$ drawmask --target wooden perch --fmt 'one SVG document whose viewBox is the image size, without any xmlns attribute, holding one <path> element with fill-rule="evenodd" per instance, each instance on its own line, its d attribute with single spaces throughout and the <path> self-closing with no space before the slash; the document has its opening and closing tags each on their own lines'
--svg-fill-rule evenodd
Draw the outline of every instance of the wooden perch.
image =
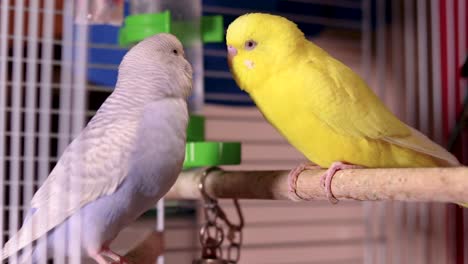
<svg viewBox="0 0 468 264">
<path fill-rule="evenodd" d="M 335 175 L 332 182 L 332 192 L 338 200 L 352 200 L 369 201 L 388 200 L 432 202 L 457 202 L 468 201 L 468 167 L 453 167 L 451 168 L 422 168 L 368 169 L 358 169 L 338 171 Z M 228 171 L 216 170 L 208 173 L 205 186 L 207 193 L 213 197 L 221 198 L 294 200 L 294 196 L 288 192 L 288 171 Z M 184 171 L 179 177 L 176 183 L 167 195 L 166 198 L 189 199 L 200 199 L 201 197 L 198 187 L 204 169 Z M 305 200 L 327 200 L 324 190 L 320 185 L 320 179 L 325 170 L 305 170 L 300 174 L 297 184 L 297 194 Z"/>
</svg>

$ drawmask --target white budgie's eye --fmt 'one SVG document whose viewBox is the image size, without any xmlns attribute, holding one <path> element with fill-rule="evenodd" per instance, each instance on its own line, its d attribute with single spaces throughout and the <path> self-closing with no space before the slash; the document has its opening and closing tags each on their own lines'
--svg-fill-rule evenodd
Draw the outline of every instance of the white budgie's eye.
<svg viewBox="0 0 468 264">
<path fill-rule="evenodd" d="M 245 42 L 245 49 L 248 50 L 252 50 L 256 47 L 257 43 L 253 40 L 249 40 Z"/>
<path fill-rule="evenodd" d="M 178 55 L 178 53 L 177 49 L 173 49 L 172 52 L 174 55 Z"/>
</svg>

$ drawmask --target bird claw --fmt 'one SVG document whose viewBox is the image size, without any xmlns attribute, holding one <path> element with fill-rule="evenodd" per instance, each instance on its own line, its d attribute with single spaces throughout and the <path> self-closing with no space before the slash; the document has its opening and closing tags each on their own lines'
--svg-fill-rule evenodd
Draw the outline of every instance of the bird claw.
<svg viewBox="0 0 468 264">
<path fill-rule="evenodd" d="M 322 176 L 320 180 L 320 185 L 322 188 L 326 188 L 325 178 L 326 174 L 322 175 Z"/>
<path fill-rule="evenodd" d="M 332 167 L 329 168 L 321 178 L 321 184 L 322 188 L 324 188 L 325 193 L 330 203 L 334 204 L 338 203 L 338 201 L 333 194 L 331 190 L 331 182 L 334 175 L 336 171 L 333 167 L 333 164 Z"/>
<path fill-rule="evenodd" d="M 320 182 L 322 187 L 325 189 L 326 195 L 330 203 L 335 204 L 337 204 L 339 200 L 334 196 L 331 189 L 331 185 L 332 179 L 336 172 L 340 170 L 350 169 L 354 169 L 363 168 L 362 166 L 343 163 L 344 162 L 334 162 L 328 169 L 322 177 Z"/>
<path fill-rule="evenodd" d="M 320 169 L 320 166 L 314 165 L 310 163 L 302 163 L 296 167 L 291 170 L 288 176 L 288 188 L 290 195 L 291 199 L 296 200 L 307 200 L 303 198 L 297 193 L 297 183 L 298 177 L 302 171 L 306 170 L 316 169 Z"/>
<path fill-rule="evenodd" d="M 106 257 L 112 261 L 108 262 L 106 260 L 106 263 L 111 264 L 128 264 L 130 263 L 126 261 L 125 258 L 114 252 L 108 248 L 103 248 L 100 253 L 101 258 Z"/>
<path fill-rule="evenodd" d="M 121 259 L 121 260 L 109 263 L 112 264 L 130 264 L 122 258 Z"/>
<path fill-rule="evenodd" d="M 320 182 L 321 187 L 325 190 L 326 196 L 330 203 L 337 204 L 339 200 L 334 196 L 331 189 L 331 185 L 332 179 L 336 172 L 340 170 L 351 169 L 355 169 L 362 168 L 362 166 L 350 164 L 348 164 L 341 162 L 334 162 L 327 170 L 324 175 L 322 175 Z M 299 195 L 297 192 L 297 185 L 298 177 L 303 170 L 310 169 L 315 169 L 320 168 L 320 166 L 309 164 L 311 163 L 303 163 L 291 170 L 288 176 L 288 182 L 290 197 L 294 200 L 307 200 Z"/>
</svg>

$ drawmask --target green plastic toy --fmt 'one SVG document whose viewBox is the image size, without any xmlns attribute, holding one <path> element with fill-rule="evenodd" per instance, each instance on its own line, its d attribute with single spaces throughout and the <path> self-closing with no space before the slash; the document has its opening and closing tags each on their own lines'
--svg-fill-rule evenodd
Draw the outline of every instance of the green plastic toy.
<svg viewBox="0 0 468 264">
<path fill-rule="evenodd" d="M 184 43 L 184 36 L 191 34 L 192 25 L 180 22 L 172 22 L 170 10 L 159 13 L 131 15 L 126 17 L 124 21 L 124 25 L 119 32 L 119 44 L 122 46 L 128 46 L 138 42 L 149 36 L 159 33 L 171 33 L 176 35 Z M 223 16 L 217 15 L 215 16 L 203 16 L 201 20 L 201 29 L 202 39 L 204 43 L 222 42 L 224 38 Z"/>
<path fill-rule="evenodd" d="M 205 119 L 203 116 L 195 115 L 191 115 L 189 121 L 187 129 L 187 142 L 193 142 L 204 141 L 205 139 L 205 128 L 204 123 L 205 125 Z"/>
<path fill-rule="evenodd" d="M 219 15 L 214 15 L 216 16 L 203 16 L 201 21 L 202 25 L 201 24 L 202 30 L 202 39 L 204 43 L 216 43 L 223 42 L 224 40 L 224 28 L 223 17 Z"/>
<path fill-rule="evenodd" d="M 128 46 L 132 44 L 136 43 L 152 35 L 160 33 L 167 33 L 171 32 L 171 23 L 170 19 L 171 17 L 169 11 L 165 11 L 165 12 L 153 14 L 141 14 L 137 15 L 127 16 L 124 21 L 124 25 L 119 31 L 119 44 L 122 46 Z"/>
<path fill-rule="evenodd" d="M 238 142 L 220 142 L 204 141 L 205 137 L 204 130 L 205 132 L 205 121 L 204 117 L 196 115 L 191 115 L 190 118 L 187 130 L 187 139 L 185 160 L 183 165 L 184 169 L 209 166 L 228 165 L 240 164 L 241 160 L 241 144 Z"/>
<path fill-rule="evenodd" d="M 184 163 L 183 167 L 186 169 L 199 167 L 236 164 L 240 164 L 241 160 L 241 144 L 238 142 L 187 142 L 186 147 L 186 154 Z"/>
</svg>

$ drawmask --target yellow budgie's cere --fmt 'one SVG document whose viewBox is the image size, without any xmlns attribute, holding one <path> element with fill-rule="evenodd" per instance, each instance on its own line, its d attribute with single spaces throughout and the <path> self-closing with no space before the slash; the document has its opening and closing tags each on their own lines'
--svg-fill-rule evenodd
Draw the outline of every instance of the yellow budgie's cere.
<svg viewBox="0 0 468 264">
<path fill-rule="evenodd" d="M 228 59 L 231 71 L 238 85 L 249 94 L 266 118 L 288 141 L 311 161 L 323 168 L 329 168 L 323 178 L 329 200 L 334 199 L 330 189 L 332 176 L 337 170 L 358 167 L 417 167 L 456 166 L 460 164 L 454 156 L 419 132 L 405 124 L 392 114 L 359 76 L 348 67 L 335 59 L 322 49 L 306 39 L 302 31 L 292 22 L 282 17 L 266 14 L 254 13 L 241 16 L 231 23 L 227 31 Z M 290 172 L 290 190 L 295 192 L 294 187 L 298 174 L 307 166 L 301 165 Z"/>
</svg>

